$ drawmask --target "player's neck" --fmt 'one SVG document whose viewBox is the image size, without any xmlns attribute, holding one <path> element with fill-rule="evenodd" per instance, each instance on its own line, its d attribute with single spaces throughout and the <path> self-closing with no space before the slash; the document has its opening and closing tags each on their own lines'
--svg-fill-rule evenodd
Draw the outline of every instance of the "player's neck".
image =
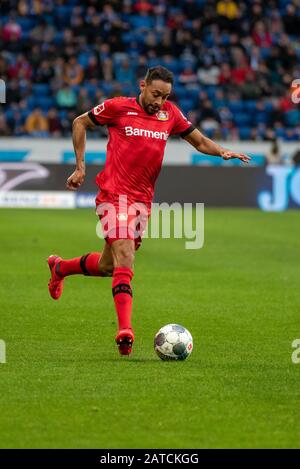
<svg viewBox="0 0 300 469">
<path fill-rule="evenodd" d="M 144 109 L 142 105 L 141 99 L 141 95 L 139 95 L 136 97 L 136 101 L 139 106 L 143 109 Z"/>
</svg>

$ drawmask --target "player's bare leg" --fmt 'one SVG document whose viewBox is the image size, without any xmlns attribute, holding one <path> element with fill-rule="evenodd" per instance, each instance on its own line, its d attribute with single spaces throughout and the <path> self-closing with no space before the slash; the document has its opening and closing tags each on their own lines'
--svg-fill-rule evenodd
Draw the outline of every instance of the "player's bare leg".
<svg viewBox="0 0 300 469">
<path fill-rule="evenodd" d="M 132 302 L 132 291 L 130 283 L 133 277 L 133 267 L 135 252 L 135 244 L 133 240 L 127 239 L 123 239 L 119 240 L 116 240 L 112 243 L 111 248 L 114 268 L 113 275 L 112 289 L 116 311 L 117 312 L 119 327 L 119 331 L 116 337 L 116 342 L 119 348 L 120 355 L 129 355 L 131 352 L 134 339 L 134 335 L 131 324 Z"/>
<path fill-rule="evenodd" d="M 105 277 L 112 276 L 113 270 L 113 261 L 110 247 L 106 242 L 102 253 L 93 252 L 80 257 L 66 260 L 58 256 L 52 255 L 48 258 L 48 265 L 51 273 L 51 277 L 48 284 L 50 296 L 55 300 L 59 299 L 62 293 L 64 284 L 64 279 L 66 276 L 78 274 L 89 276 L 98 276 Z"/>
<path fill-rule="evenodd" d="M 112 253 L 111 247 L 109 244 L 105 242 L 104 248 L 101 256 L 99 262 L 99 270 L 102 276 L 105 277 L 111 277 L 113 274 L 113 269 L 114 269 Z"/>
</svg>

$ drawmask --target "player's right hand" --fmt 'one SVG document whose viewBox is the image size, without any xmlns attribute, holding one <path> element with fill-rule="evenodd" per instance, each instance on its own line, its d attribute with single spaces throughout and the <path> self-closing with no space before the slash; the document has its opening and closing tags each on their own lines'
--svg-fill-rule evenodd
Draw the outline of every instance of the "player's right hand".
<svg viewBox="0 0 300 469">
<path fill-rule="evenodd" d="M 74 191 L 75 191 L 83 184 L 85 176 L 85 171 L 84 171 L 80 169 L 76 169 L 69 177 L 67 180 L 66 185 L 67 189 Z"/>
</svg>

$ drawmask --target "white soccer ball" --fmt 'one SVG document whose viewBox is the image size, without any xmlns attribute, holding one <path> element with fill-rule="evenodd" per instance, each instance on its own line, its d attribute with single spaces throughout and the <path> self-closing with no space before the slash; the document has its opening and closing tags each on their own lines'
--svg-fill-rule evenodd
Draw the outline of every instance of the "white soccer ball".
<svg viewBox="0 0 300 469">
<path fill-rule="evenodd" d="M 154 341 L 154 348 L 158 356 L 163 360 L 185 360 L 191 353 L 193 349 L 193 340 L 191 335 L 189 331 L 184 327 L 180 325 L 176 324 L 168 324 L 160 329 L 155 336 Z"/>
</svg>

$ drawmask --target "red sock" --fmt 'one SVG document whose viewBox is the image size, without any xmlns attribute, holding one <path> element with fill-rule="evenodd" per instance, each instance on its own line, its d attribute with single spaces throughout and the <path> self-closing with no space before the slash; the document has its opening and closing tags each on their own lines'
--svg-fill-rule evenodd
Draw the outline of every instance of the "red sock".
<svg viewBox="0 0 300 469">
<path fill-rule="evenodd" d="M 132 292 L 130 282 L 132 280 L 134 273 L 130 268 L 120 267 L 116 267 L 113 272 L 112 291 L 114 299 L 115 306 L 118 318 L 119 330 L 124 329 L 131 328 L 132 299 Z"/>
<path fill-rule="evenodd" d="M 99 269 L 99 261 L 101 257 L 101 253 L 93 252 L 95 253 L 90 253 L 83 256 L 71 259 L 65 260 L 61 260 L 59 264 L 58 273 L 64 276 L 72 275 L 76 274 L 80 274 L 92 276 L 101 276 Z"/>
</svg>

